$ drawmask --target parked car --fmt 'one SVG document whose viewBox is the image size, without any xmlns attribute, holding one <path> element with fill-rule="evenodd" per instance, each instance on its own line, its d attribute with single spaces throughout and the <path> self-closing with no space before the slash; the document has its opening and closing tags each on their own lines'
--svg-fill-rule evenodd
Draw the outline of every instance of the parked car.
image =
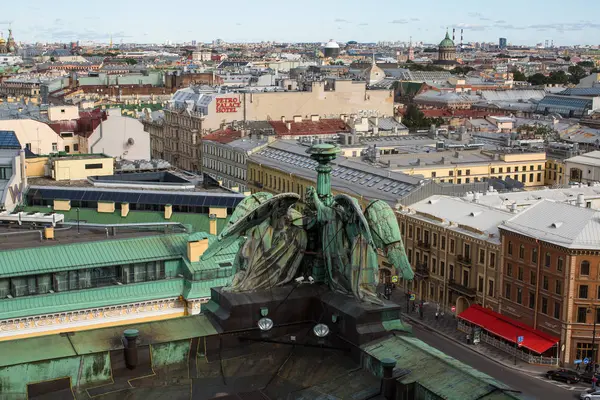
<svg viewBox="0 0 600 400">
<path fill-rule="evenodd" d="M 600 389 L 587 389 L 587 390 L 581 393 L 580 395 L 580 399 L 583 400 L 600 400 Z"/>
<path fill-rule="evenodd" d="M 562 368 L 564 369 L 551 370 L 546 373 L 546 377 L 551 380 L 556 380 L 563 381 L 569 384 L 576 383 L 580 381 L 580 374 L 575 371 L 570 370 Z"/>
<path fill-rule="evenodd" d="M 592 373 L 590 370 L 589 372 L 585 372 L 581 374 L 580 375 L 580 380 L 584 382 L 591 383 L 592 383 L 592 380 L 593 376 L 596 376 L 597 380 L 597 382 L 600 382 L 600 374 L 598 373 Z"/>
</svg>

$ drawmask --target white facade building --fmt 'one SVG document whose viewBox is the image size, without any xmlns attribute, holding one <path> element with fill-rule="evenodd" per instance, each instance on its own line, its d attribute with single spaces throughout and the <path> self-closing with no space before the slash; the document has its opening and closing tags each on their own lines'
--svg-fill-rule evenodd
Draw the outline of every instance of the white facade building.
<svg viewBox="0 0 600 400">
<path fill-rule="evenodd" d="M 151 158 L 150 153 L 150 137 L 149 133 L 144 131 L 143 125 L 139 120 L 121 115 L 121 109 L 109 109 L 106 121 L 103 121 L 94 131 L 88 140 L 89 150 L 90 153 L 102 153 L 117 159 L 132 160 L 148 160 Z"/>
</svg>

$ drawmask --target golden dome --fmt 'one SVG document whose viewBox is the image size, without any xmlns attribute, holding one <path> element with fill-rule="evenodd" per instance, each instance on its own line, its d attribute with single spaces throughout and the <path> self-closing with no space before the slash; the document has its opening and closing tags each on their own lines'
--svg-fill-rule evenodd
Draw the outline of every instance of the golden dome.
<svg viewBox="0 0 600 400">
<path fill-rule="evenodd" d="M 0 45 L 2 45 L 6 43 L 6 40 L 2 37 L 0 37 Z"/>
</svg>

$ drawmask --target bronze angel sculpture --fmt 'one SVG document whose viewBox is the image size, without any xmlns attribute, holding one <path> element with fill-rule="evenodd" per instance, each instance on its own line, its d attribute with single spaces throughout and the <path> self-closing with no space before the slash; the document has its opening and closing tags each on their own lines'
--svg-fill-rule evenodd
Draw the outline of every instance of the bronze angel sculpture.
<svg viewBox="0 0 600 400">
<path fill-rule="evenodd" d="M 246 197 L 235 209 L 226 228 L 220 234 L 217 241 L 207 249 L 201 259 L 209 259 L 237 240 L 243 240 L 234 264 L 234 277 L 228 289 L 236 292 L 263 289 L 288 284 L 299 276 L 310 236 L 320 245 L 314 262 L 322 264 L 326 271 L 326 283 L 336 292 L 352 295 L 362 301 L 381 303 L 376 294 L 378 278 L 377 249 L 381 250 L 403 279 L 413 280 L 413 272 L 407 258 L 394 212 L 385 201 L 373 200 L 363 211 L 355 198 L 343 194 L 333 197 L 330 188 L 330 163 L 339 150 L 335 145 L 319 144 L 310 147 L 311 157 L 319 162 L 317 188 L 308 187 L 305 198 L 306 206 L 302 213 L 292 207 L 301 197 L 294 193 L 285 193 L 277 195 L 262 192 Z"/>
</svg>

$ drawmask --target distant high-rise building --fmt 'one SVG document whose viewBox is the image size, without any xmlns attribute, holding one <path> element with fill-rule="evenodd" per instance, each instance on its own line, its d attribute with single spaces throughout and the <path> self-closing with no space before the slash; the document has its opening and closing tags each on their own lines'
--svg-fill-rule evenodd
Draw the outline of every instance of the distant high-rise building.
<svg viewBox="0 0 600 400">
<path fill-rule="evenodd" d="M 505 49 L 507 46 L 507 39 L 505 38 L 499 38 L 499 48 L 501 49 Z"/>
</svg>

